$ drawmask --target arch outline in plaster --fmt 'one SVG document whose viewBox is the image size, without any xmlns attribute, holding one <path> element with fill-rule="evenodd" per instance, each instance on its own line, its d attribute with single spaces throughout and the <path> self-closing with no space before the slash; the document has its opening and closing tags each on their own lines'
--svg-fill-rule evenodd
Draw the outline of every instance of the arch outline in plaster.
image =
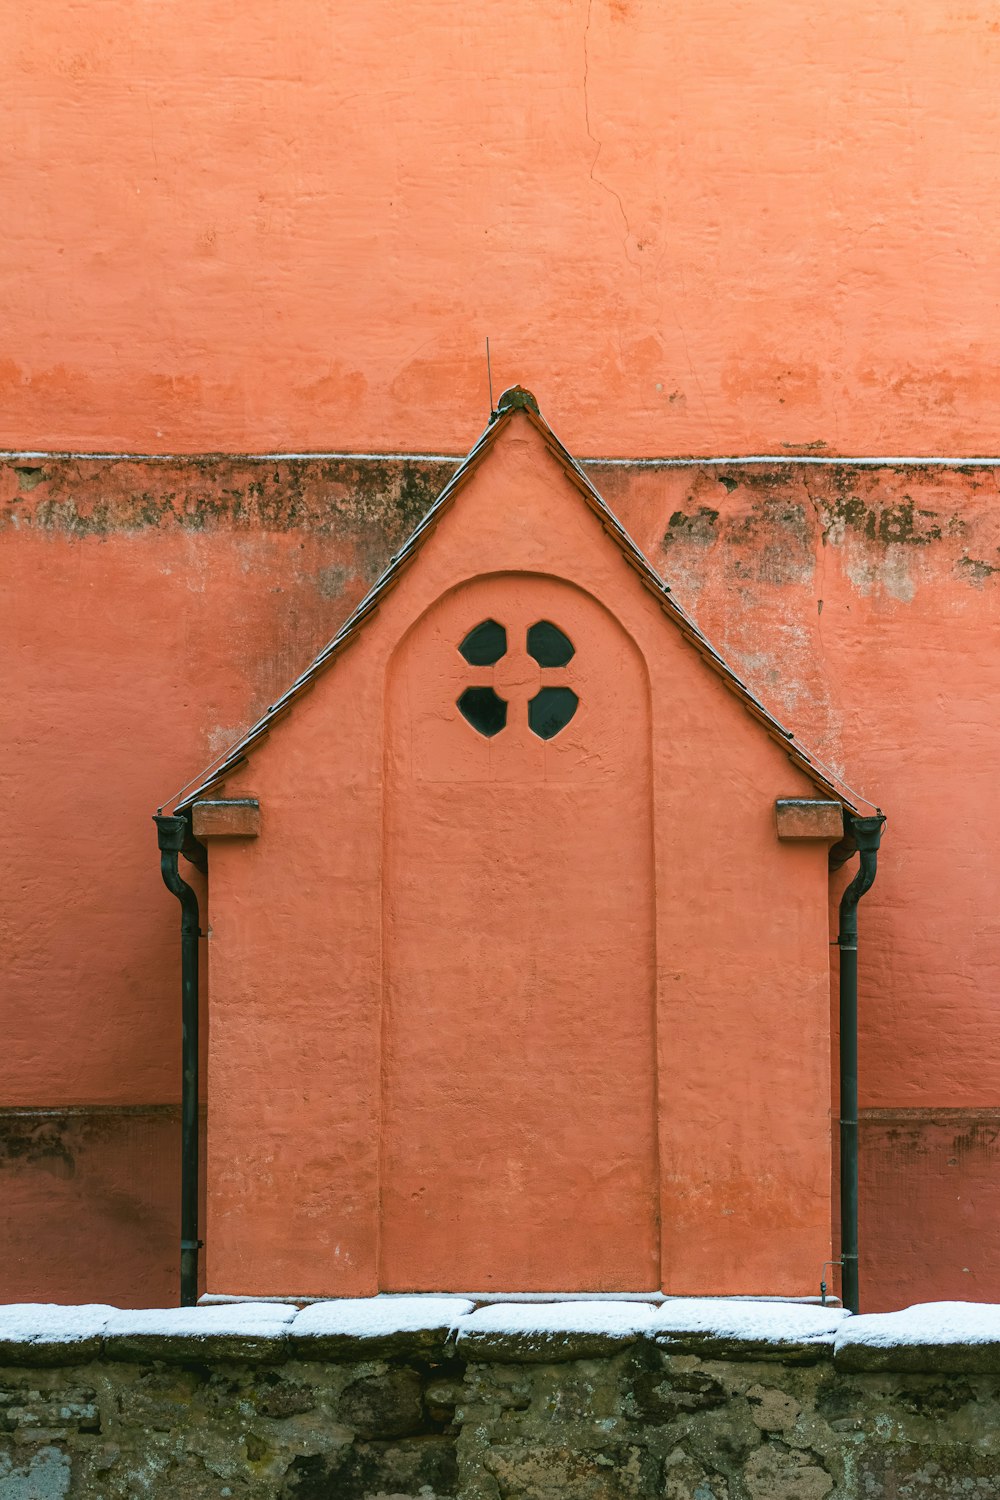
<svg viewBox="0 0 1000 1500">
<path fill-rule="evenodd" d="M 552 596 L 555 589 L 612 637 L 629 660 L 633 683 L 641 695 L 643 730 L 641 738 L 642 784 L 644 957 L 646 977 L 643 1002 L 646 1043 L 644 1051 L 646 1183 L 648 1198 L 645 1219 L 651 1258 L 648 1275 L 628 1285 L 580 1285 L 579 1290 L 653 1290 L 659 1288 L 661 1251 L 659 1129 L 660 1092 L 657 1002 L 656 815 L 652 746 L 653 711 L 649 666 L 638 642 L 608 602 L 575 580 L 548 570 L 528 567 L 466 575 L 441 592 L 403 629 L 385 663 L 383 707 L 382 886 L 382 967 L 380 1037 L 378 1285 L 382 1290 L 406 1289 L 392 1273 L 392 1251 L 386 1256 L 386 1212 L 392 1200 L 389 1131 L 391 1075 L 397 1064 L 393 1030 L 398 1024 L 393 993 L 397 981 L 393 907 L 398 898 L 392 851 L 400 773 L 397 746 L 398 725 L 394 721 L 406 696 L 399 680 L 433 621 L 471 596 L 474 602 L 463 620 L 466 628 L 489 616 L 510 627 L 506 607 L 496 604 L 497 587 L 521 585 L 545 600 L 546 607 L 540 615 L 534 605 L 524 622 L 525 630 L 536 618 L 551 618 L 564 629 L 566 616 Z M 576 648 L 573 662 L 587 661 L 586 630 L 567 630 Z M 441 651 L 453 650 L 465 631 L 449 627 L 440 636 Z M 570 784 L 555 780 L 545 783 L 549 792 L 564 796 Z M 601 783 L 588 780 L 582 783 L 592 796 L 601 796 Z M 635 864 L 626 898 L 635 901 Z M 534 1287 L 538 1290 L 567 1290 L 554 1283 Z M 636 757 L 636 735 L 630 737 L 629 757 Z M 563 681 L 566 668 L 545 669 Z M 531 1290 L 531 1278 L 521 1276 L 516 1284 Z"/>
</svg>

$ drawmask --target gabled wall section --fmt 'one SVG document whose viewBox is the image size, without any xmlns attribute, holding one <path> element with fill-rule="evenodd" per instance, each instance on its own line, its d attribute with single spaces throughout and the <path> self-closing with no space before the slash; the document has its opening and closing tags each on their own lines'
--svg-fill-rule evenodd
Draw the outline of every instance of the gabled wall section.
<svg viewBox="0 0 1000 1500">
<path fill-rule="evenodd" d="M 385 673 L 398 640 L 441 596 L 480 574 L 506 570 L 566 577 L 615 617 L 641 657 L 649 677 L 655 909 L 655 1050 L 649 1066 L 656 1098 L 660 1279 L 667 1291 L 808 1293 L 830 1252 L 829 1055 L 825 845 L 779 845 L 774 832 L 774 798 L 815 794 L 811 786 L 676 630 L 572 488 L 534 425 L 518 415 L 368 625 L 283 724 L 226 783 L 226 795 L 258 794 L 263 814 L 259 839 L 213 848 L 211 873 L 208 1277 L 212 1291 L 367 1294 L 378 1289 L 386 1013 L 383 976 L 385 836 Z M 450 1166 L 462 1153 L 463 1141 L 452 1141 Z"/>
</svg>

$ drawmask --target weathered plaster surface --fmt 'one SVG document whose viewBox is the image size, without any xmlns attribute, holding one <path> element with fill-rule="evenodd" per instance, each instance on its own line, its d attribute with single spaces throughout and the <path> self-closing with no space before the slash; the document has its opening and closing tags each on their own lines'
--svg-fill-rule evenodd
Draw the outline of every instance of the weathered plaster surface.
<svg viewBox="0 0 1000 1500">
<path fill-rule="evenodd" d="M 105 1300 L 143 1305 L 170 1298 L 175 1281 L 176 1245 L 179 1234 L 180 1106 L 78 1106 L 60 1109 L 0 1108 L 0 1195 L 3 1201 L 2 1226 L 3 1263 L 0 1279 L 5 1300 L 31 1299 L 44 1281 L 46 1296 L 56 1301 L 77 1301 L 83 1284 L 101 1288 Z"/>
<path fill-rule="evenodd" d="M 774 798 L 814 789 L 673 625 L 528 420 L 496 425 L 495 442 L 356 639 L 225 783 L 227 794 L 261 796 L 261 839 L 214 849 L 210 867 L 207 1289 L 267 1294 L 289 1287 L 311 1295 L 464 1288 L 808 1294 L 831 1255 L 828 865 L 825 845 L 782 846 L 774 833 Z M 542 680 L 524 645 L 530 625 L 555 620 L 578 649 L 548 680 L 572 682 L 582 711 L 551 743 L 529 731 L 527 704 Z M 508 725 L 494 740 L 470 733 L 455 700 L 486 675 L 509 704 Z M 456 647 L 473 625 L 492 616 L 507 627 L 507 648 L 492 673 L 464 664 Z"/>
<path fill-rule="evenodd" d="M 25 1106 L 163 1104 L 177 1099 L 176 910 L 159 882 L 150 811 L 237 735 L 284 688 L 341 621 L 451 472 L 450 464 L 341 460 L 109 463 L 46 458 L 0 465 L 5 663 L 3 799 L 19 813 L 4 826 L 13 878 L 4 893 L 6 1104 Z M 769 705 L 859 789 L 883 803 L 890 816 L 877 885 L 863 905 L 862 1106 L 904 1115 L 903 1135 L 872 1119 L 862 1229 L 872 1307 L 930 1296 L 987 1296 L 1000 1292 L 999 1209 L 990 1120 L 1000 1089 L 992 998 L 1000 981 L 993 792 L 1000 770 L 997 578 L 1000 538 L 993 468 L 787 466 L 591 467 L 596 484 L 676 592 Z M 46 1217 L 18 1144 L 3 1162 L 4 1181 L 21 1182 L 34 1231 L 5 1226 L 4 1295 L 108 1296 L 73 1250 L 59 1206 Z M 123 1215 L 135 1224 L 166 1196 L 152 1185 L 145 1145 L 128 1156 L 129 1194 L 99 1190 L 96 1159 L 70 1141 L 80 1173 L 72 1188 L 94 1205 L 110 1248 Z M 139 1291 L 131 1301 L 167 1300 L 173 1291 L 172 1246 L 150 1256 L 120 1243 Z"/>
<path fill-rule="evenodd" d="M 325 7 L 192 1 L 140 10 L 127 0 L 82 7 L 46 0 L 7 8 L 1 52 L 4 97 L 17 102 L 0 183 L 9 210 L 0 256 L 0 284 L 11 287 L 0 345 L 0 440 L 14 446 L 193 451 L 222 448 L 461 449 L 488 408 L 484 342 L 490 336 L 496 390 L 519 379 L 547 391 L 575 451 L 646 454 L 731 452 L 992 453 L 1000 447 L 993 222 L 1000 116 L 994 78 L 1000 47 L 996 9 L 984 0 L 878 7 L 855 0 L 663 3 L 659 0 L 410 0 L 404 37 L 393 5 Z"/>
</svg>

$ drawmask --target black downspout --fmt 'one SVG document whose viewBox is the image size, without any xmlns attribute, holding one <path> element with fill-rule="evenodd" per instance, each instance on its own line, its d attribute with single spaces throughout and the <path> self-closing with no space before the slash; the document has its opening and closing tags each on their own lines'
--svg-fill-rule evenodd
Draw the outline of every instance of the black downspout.
<svg viewBox="0 0 1000 1500">
<path fill-rule="evenodd" d="M 194 1306 L 198 1299 L 199 1140 L 199 951 L 199 907 L 196 893 L 181 877 L 178 870 L 178 856 L 191 835 L 185 818 L 158 815 L 153 818 L 157 826 L 161 873 L 164 883 L 181 903 L 182 1068 L 181 1219 L 180 1259 L 180 1306 Z"/>
<path fill-rule="evenodd" d="M 875 881 L 878 851 L 885 822 L 884 816 L 862 817 L 847 814 L 848 829 L 852 833 L 860 855 L 860 867 L 841 897 L 839 912 L 840 979 L 839 983 L 840 1039 L 840 1192 L 842 1299 L 844 1306 L 853 1313 L 859 1312 L 859 1248 L 858 1215 L 859 1194 L 858 1105 L 858 903 Z"/>
</svg>

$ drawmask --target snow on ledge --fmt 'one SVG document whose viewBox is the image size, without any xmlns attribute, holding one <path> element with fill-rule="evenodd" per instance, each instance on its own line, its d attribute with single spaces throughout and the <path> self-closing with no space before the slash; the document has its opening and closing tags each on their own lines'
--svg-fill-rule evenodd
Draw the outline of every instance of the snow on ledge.
<svg viewBox="0 0 1000 1500">
<path fill-rule="evenodd" d="M 17 1303 L 13 1304 L 0 1304 L 0 1348 L 12 1344 L 75 1344 L 102 1336 L 110 1317 L 118 1311 L 113 1306 L 102 1304 L 67 1305 L 42 1303 Z"/>
<path fill-rule="evenodd" d="M 380 1294 L 369 1298 L 341 1299 L 313 1303 L 297 1314 L 293 1330 L 296 1336 L 334 1335 L 361 1338 L 381 1338 L 391 1334 L 450 1328 L 473 1310 L 473 1302 L 463 1298 L 450 1296 L 392 1294 Z"/>
<path fill-rule="evenodd" d="M 1000 1344 L 1000 1304 L 945 1301 L 915 1305 L 897 1312 L 854 1316 L 837 1334 L 836 1347 L 863 1346 L 873 1349 L 886 1349 L 933 1345 L 967 1345 Z"/>
<path fill-rule="evenodd" d="M 654 1310 L 652 1304 L 636 1302 L 573 1301 L 542 1304 L 495 1304 L 483 1307 L 464 1320 L 458 1329 L 458 1349 L 472 1358 L 485 1362 L 558 1361 L 606 1356 L 650 1331 Z"/>
<path fill-rule="evenodd" d="M 678 1299 L 666 1302 L 656 1310 L 653 1320 L 653 1331 L 658 1334 L 694 1334 L 714 1339 L 769 1344 L 795 1343 L 819 1341 L 830 1342 L 839 1326 L 852 1316 L 842 1308 L 751 1300 Z"/>
<path fill-rule="evenodd" d="M 506 1335 L 579 1333 L 630 1336 L 650 1329 L 653 1313 L 652 1304 L 635 1302 L 573 1301 L 549 1303 L 492 1304 L 481 1308 L 463 1322 L 461 1336 L 488 1334 Z"/>
<path fill-rule="evenodd" d="M 283 1337 L 299 1310 L 293 1304 L 247 1303 L 204 1307 L 177 1307 L 162 1309 L 145 1309 L 109 1310 L 111 1314 L 104 1330 L 106 1337 L 185 1337 L 203 1338 L 236 1336 L 243 1337 Z"/>
<path fill-rule="evenodd" d="M 1000 1372 L 1000 1304 L 953 1302 L 920 1304 L 897 1312 L 852 1316 L 841 1308 L 755 1299 L 695 1298 L 505 1302 L 476 1307 L 473 1299 L 452 1295 L 384 1294 L 366 1298 L 328 1299 L 300 1309 L 290 1302 L 245 1301 L 186 1308 L 124 1310 L 102 1304 L 64 1305 L 41 1303 L 0 1304 L 0 1360 L 49 1363 L 96 1357 L 103 1344 L 112 1358 L 155 1357 L 154 1341 L 163 1340 L 164 1357 L 183 1357 L 185 1344 L 240 1358 L 263 1357 L 276 1344 L 309 1357 L 365 1357 L 438 1345 L 457 1336 L 459 1348 L 472 1358 L 509 1360 L 598 1357 L 640 1336 L 703 1353 L 714 1344 L 716 1358 L 810 1358 L 809 1346 L 832 1347 L 835 1361 L 843 1369 L 979 1369 Z"/>
</svg>

